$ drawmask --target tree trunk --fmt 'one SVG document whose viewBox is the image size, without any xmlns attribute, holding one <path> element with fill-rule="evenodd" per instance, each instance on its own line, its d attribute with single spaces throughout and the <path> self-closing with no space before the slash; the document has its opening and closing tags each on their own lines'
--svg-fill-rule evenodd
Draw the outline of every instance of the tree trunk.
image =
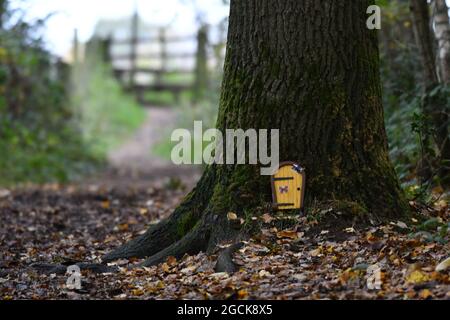
<svg viewBox="0 0 450 320">
<path fill-rule="evenodd" d="M 374 219 L 397 218 L 407 213 L 408 209 L 389 158 L 381 98 L 377 34 L 366 28 L 366 9 L 373 1 L 261 0 L 233 0 L 231 4 L 230 22 L 225 69 L 217 128 L 223 132 L 227 129 L 280 129 L 280 161 L 295 161 L 307 168 L 306 202 L 310 212 L 317 208 L 337 208 L 352 214 L 367 213 Z M 234 212 L 243 219 L 267 212 L 271 202 L 270 177 L 260 175 L 259 167 L 248 165 L 212 165 L 207 168 L 199 184 L 168 220 L 152 228 L 144 235 L 105 257 L 105 262 L 120 258 L 151 256 L 144 265 L 156 264 L 170 256 L 181 257 L 185 254 L 214 249 L 219 242 L 240 238 L 244 231 L 227 219 L 227 212 Z"/>
<path fill-rule="evenodd" d="M 420 53 L 424 69 L 425 97 L 423 104 L 423 114 L 431 119 L 430 124 L 434 130 L 433 137 L 439 151 L 439 156 L 442 168 L 439 173 L 443 183 L 447 186 L 450 182 L 450 172 L 448 164 L 450 163 L 450 143 L 448 127 L 449 123 L 449 117 L 446 111 L 446 99 L 438 95 L 433 97 L 429 94 L 439 85 L 439 81 L 434 50 L 434 40 L 431 28 L 429 9 L 427 0 L 411 0 L 411 9 L 413 17 L 416 40 Z M 430 163 L 433 156 L 426 154 L 423 161 L 425 163 Z M 423 178 L 431 178 L 426 176 L 430 173 L 430 168 L 422 168 L 423 172 L 429 173 L 425 175 L 422 174 Z M 423 139 L 425 146 L 429 141 L 429 135 L 425 133 Z"/>
<path fill-rule="evenodd" d="M 450 32 L 449 9 L 445 0 L 434 0 L 434 4 L 435 8 L 434 12 L 435 34 L 438 41 L 438 52 L 441 74 L 442 82 L 446 84 L 450 84 Z"/>
<path fill-rule="evenodd" d="M 197 40 L 196 64 L 195 69 L 195 80 L 193 92 L 193 103 L 195 104 L 201 102 L 205 97 L 208 91 L 209 82 L 208 69 L 208 54 L 207 49 L 209 40 L 208 39 L 208 25 L 202 25 L 198 31 Z"/>
<path fill-rule="evenodd" d="M 8 4 L 6 0 L 0 0 L 0 31 L 3 27 L 4 21 L 4 16 L 6 12 L 7 7 L 7 3 Z"/>
</svg>

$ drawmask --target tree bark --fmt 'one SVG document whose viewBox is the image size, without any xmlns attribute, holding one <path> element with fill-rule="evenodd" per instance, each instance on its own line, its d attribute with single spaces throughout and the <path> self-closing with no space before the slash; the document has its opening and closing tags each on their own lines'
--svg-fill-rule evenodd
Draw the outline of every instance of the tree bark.
<svg viewBox="0 0 450 320">
<path fill-rule="evenodd" d="M 408 209 L 388 155 L 388 148 L 382 107 L 377 33 L 366 28 L 366 9 L 374 1 L 260 0 L 235 0 L 231 2 L 230 22 L 225 69 L 217 127 L 223 132 L 227 129 L 280 129 L 280 161 L 295 161 L 307 168 L 306 204 L 312 213 L 316 207 L 347 209 L 349 214 L 370 213 L 366 216 L 381 220 L 397 218 L 406 214 Z M 206 250 L 211 251 L 222 241 L 239 240 L 245 229 L 241 229 L 227 219 L 227 212 L 234 212 L 243 219 L 267 212 L 271 204 L 270 177 L 260 175 L 259 167 L 248 165 L 212 165 L 207 168 L 203 177 L 195 189 L 168 220 L 149 230 L 147 234 L 105 257 L 105 261 L 131 256 L 150 257 L 144 265 L 156 264 L 169 256 L 181 257 L 185 254 Z M 156 236 L 171 229 L 171 236 L 164 235 L 164 243 Z"/>
<path fill-rule="evenodd" d="M 450 182 L 450 169 L 448 164 L 450 163 L 450 143 L 448 127 L 449 123 L 449 116 L 446 110 L 446 100 L 439 96 L 433 97 L 429 94 L 440 85 L 439 80 L 436 63 L 436 56 L 434 50 L 434 39 L 431 28 L 429 9 L 427 0 L 411 0 L 411 9 L 413 17 L 416 40 L 420 53 L 424 69 L 425 97 L 423 104 L 423 113 L 431 119 L 430 123 L 433 129 L 433 138 L 438 148 L 441 168 L 439 174 L 443 184 L 448 185 Z M 428 178 L 430 168 L 422 168 L 422 171 L 428 174 L 422 175 L 425 181 Z M 432 155 L 425 155 L 423 162 L 430 163 Z M 424 144 L 428 143 L 430 138 L 428 134 L 423 135 Z"/>
<path fill-rule="evenodd" d="M 0 0 L 0 29 L 4 28 L 3 27 L 4 21 L 4 16 L 6 12 L 7 7 L 7 3 L 8 4 L 6 0 Z"/>
<path fill-rule="evenodd" d="M 441 81 L 446 84 L 450 84 L 450 32 L 449 9 L 445 0 L 434 0 L 434 16 L 435 32 L 436 38 L 438 42 L 438 51 L 439 61 L 441 73 Z"/>
</svg>

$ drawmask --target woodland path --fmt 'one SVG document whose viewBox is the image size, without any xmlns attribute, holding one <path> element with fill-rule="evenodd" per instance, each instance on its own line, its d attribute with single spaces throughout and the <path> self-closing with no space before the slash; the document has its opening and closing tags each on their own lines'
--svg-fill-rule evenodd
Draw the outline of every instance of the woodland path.
<svg viewBox="0 0 450 320">
<path fill-rule="evenodd" d="M 100 180 L 116 186 L 127 186 L 132 185 L 136 187 L 145 186 L 150 184 L 153 186 L 161 186 L 171 180 L 175 180 L 181 182 L 188 187 L 192 187 L 200 177 L 200 171 L 198 167 L 188 166 L 179 166 L 175 165 L 169 160 L 154 154 L 154 147 L 165 139 L 170 140 L 170 130 L 176 122 L 176 113 L 173 108 L 163 107 L 146 107 L 146 118 L 143 124 L 132 137 L 127 140 L 118 148 L 111 151 L 108 157 L 110 168 L 107 173 L 102 175 Z"/>
</svg>

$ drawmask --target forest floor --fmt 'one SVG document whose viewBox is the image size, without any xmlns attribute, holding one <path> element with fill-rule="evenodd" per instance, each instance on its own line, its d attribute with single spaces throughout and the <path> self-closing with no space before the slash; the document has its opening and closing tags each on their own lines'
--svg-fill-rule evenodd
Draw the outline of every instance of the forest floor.
<svg viewBox="0 0 450 320">
<path fill-rule="evenodd" d="M 32 186 L 11 190 L 0 190 L 0 299 L 336 299 L 450 299 L 450 261 L 443 263 L 450 255 L 449 213 L 447 201 L 440 199 L 431 207 L 410 203 L 419 215 L 409 221 L 393 221 L 389 224 L 361 229 L 356 227 L 343 230 L 338 234 L 323 229 L 318 235 L 310 233 L 319 223 L 310 217 L 289 217 L 278 214 L 267 214 L 252 220 L 262 226 L 262 231 L 247 242 L 233 257 L 241 269 L 233 275 L 214 272 L 216 257 L 203 254 L 184 257 L 181 261 L 171 257 L 163 264 L 150 268 L 138 268 L 139 260 L 125 260 L 103 266 L 99 257 L 142 233 L 149 227 L 168 216 L 198 179 L 198 171 L 187 168 L 176 168 L 147 152 L 159 137 L 158 132 L 172 117 L 169 111 L 151 109 L 146 123 L 136 136 L 111 155 L 112 170 L 83 184 L 62 186 L 58 185 Z M 82 262 L 82 290 L 68 290 L 66 267 Z"/>
</svg>

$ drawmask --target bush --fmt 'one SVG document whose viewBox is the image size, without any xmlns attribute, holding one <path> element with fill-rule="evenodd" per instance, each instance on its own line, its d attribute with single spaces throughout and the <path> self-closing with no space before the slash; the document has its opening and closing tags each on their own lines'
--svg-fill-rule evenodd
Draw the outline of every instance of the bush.
<svg viewBox="0 0 450 320">
<path fill-rule="evenodd" d="M 99 162 L 91 154 L 82 141 L 80 132 L 67 96 L 66 80 L 68 79 L 68 67 L 53 57 L 45 50 L 39 34 L 43 22 L 32 25 L 17 19 L 9 9 L 1 15 L 0 39 L 0 184 L 7 185 L 23 182 L 49 182 L 58 181 L 65 182 L 95 168 Z"/>
</svg>

